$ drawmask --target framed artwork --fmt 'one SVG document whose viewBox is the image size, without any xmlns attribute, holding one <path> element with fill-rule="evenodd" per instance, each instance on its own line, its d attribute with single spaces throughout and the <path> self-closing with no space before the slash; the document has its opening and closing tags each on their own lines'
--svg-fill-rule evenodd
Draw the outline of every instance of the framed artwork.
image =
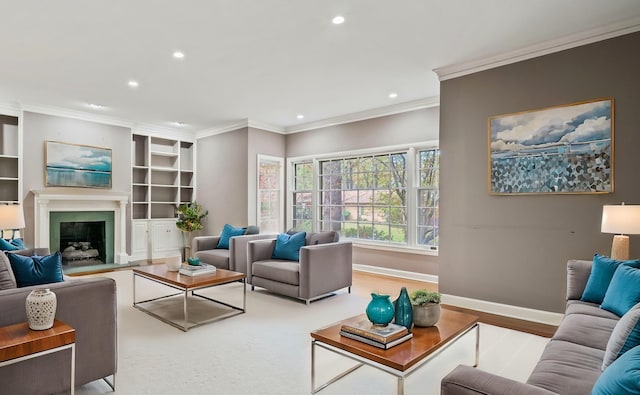
<svg viewBox="0 0 640 395">
<path fill-rule="evenodd" d="M 112 172 L 112 149 L 83 145 L 72 144 L 53 141 L 46 141 L 46 186 L 51 187 L 55 186 L 72 187 L 101 188 L 111 188 L 112 184 L 111 178 Z"/>
<path fill-rule="evenodd" d="M 488 121 L 489 149 L 489 193 L 497 195 L 552 193 L 557 194 L 572 194 L 587 193 L 596 194 L 613 192 L 614 126 L 613 97 L 553 107 L 544 109 L 490 117 Z"/>
</svg>

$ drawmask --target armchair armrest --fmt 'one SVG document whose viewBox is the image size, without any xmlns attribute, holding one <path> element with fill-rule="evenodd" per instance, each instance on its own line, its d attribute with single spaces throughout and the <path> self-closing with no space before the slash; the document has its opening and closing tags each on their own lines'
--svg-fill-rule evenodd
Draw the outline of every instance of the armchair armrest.
<svg viewBox="0 0 640 395">
<path fill-rule="evenodd" d="M 352 242 L 340 242 L 321 244 L 307 246 L 300 248 L 300 298 L 308 299 L 352 285 Z"/>
<path fill-rule="evenodd" d="M 252 234 L 250 235 L 245 235 L 232 237 L 230 240 L 229 257 L 229 264 L 230 270 L 247 274 L 248 265 L 247 263 L 248 251 L 247 251 L 249 242 L 255 240 L 274 239 L 278 236 L 275 234 Z"/>
<path fill-rule="evenodd" d="M 191 250 L 192 255 L 199 251 L 215 249 L 217 246 L 220 238 L 219 234 L 218 236 L 202 236 L 194 237 L 192 241 Z"/>
<path fill-rule="evenodd" d="M 503 377 L 495 375 L 479 369 L 464 365 L 460 365 L 441 380 L 441 395 L 470 395 L 474 394 L 509 395 L 517 394 L 520 395 L 552 395 L 556 394 L 547 390 Z"/>
<path fill-rule="evenodd" d="M 567 263 L 567 300 L 580 300 L 591 272 L 592 261 L 580 260 L 569 260 Z"/>
<path fill-rule="evenodd" d="M 258 261 L 271 259 L 272 254 L 275 247 L 276 239 L 264 239 L 262 240 L 257 240 L 249 241 L 247 248 L 247 282 L 251 284 L 252 272 L 252 263 Z"/>
</svg>

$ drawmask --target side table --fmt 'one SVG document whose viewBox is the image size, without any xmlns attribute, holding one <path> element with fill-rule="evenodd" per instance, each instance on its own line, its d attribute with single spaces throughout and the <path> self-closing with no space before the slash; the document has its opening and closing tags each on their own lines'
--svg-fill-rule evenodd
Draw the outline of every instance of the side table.
<svg viewBox="0 0 640 395">
<path fill-rule="evenodd" d="M 55 320 L 52 328 L 45 330 L 37 331 L 31 330 L 26 322 L 3 327 L 0 327 L 0 367 L 9 365 L 33 358 L 71 348 L 71 371 L 70 394 L 74 395 L 75 383 L 75 329 L 59 320 Z"/>
</svg>

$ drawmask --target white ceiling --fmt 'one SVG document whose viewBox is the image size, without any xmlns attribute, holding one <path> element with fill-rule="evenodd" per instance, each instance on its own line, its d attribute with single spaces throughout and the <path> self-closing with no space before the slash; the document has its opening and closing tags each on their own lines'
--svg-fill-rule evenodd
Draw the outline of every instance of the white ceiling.
<svg viewBox="0 0 640 395">
<path fill-rule="evenodd" d="M 248 119 L 285 131 L 299 129 L 310 123 L 405 102 L 438 97 L 440 84 L 433 69 L 509 52 L 640 17 L 640 0 L 289 0 L 57 0 L 3 0 L 0 28 L 0 102 L 25 106 L 49 106 L 114 118 L 129 122 L 195 132 L 220 127 Z M 330 20 L 340 14 L 347 20 L 341 25 L 333 25 Z M 175 49 L 185 52 L 184 60 L 176 60 L 171 56 Z M 104 104 L 105 109 L 90 109 L 88 103 Z M 134 78 L 140 87 L 132 89 L 126 83 Z M 393 100 L 387 97 L 392 91 L 399 95 Z M 185 122 L 185 126 L 173 126 L 174 121 Z M 304 120 L 297 119 L 296 114 L 305 114 Z"/>
</svg>

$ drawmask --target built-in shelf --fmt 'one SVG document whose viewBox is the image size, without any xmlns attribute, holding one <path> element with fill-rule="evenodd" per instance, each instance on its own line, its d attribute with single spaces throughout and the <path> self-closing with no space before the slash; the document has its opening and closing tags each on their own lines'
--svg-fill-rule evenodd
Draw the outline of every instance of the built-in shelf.
<svg viewBox="0 0 640 395">
<path fill-rule="evenodd" d="M 16 116 L 0 115 L 0 202 L 12 204 L 20 202 L 20 181 L 19 177 L 20 173 L 19 169 L 20 165 L 19 150 L 19 120 Z"/>
</svg>

